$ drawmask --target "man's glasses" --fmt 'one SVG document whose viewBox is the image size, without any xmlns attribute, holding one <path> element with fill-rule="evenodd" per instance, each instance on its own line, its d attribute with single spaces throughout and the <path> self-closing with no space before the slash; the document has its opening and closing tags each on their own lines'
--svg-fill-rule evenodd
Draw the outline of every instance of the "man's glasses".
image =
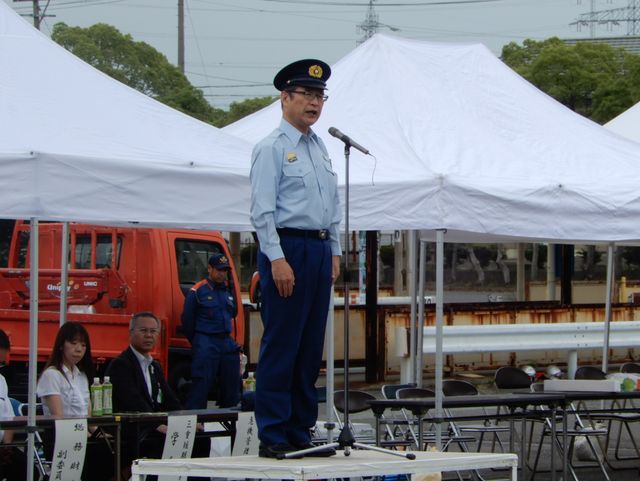
<svg viewBox="0 0 640 481">
<path fill-rule="evenodd" d="M 320 93 L 298 90 L 289 90 L 289 92 L 304 95 L 305 99 L 309 101 L 316 100 L 320 102 L 325 102 L 329 99 L 328 95 L 320 94 Z"/>
<path fill-rule="evenodd" d="M 160 330 L 161 329 L 155 328 L 142 328 L 138 327 L 134 329 L 144 335 L 150 334 L 155 336 L 159 334 Z"/>
</svg>

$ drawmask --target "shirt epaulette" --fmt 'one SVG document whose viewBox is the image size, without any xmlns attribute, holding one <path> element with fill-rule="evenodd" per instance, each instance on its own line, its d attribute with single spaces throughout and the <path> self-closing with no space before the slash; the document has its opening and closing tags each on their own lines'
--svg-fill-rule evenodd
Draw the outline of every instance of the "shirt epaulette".
<svg viewBox="0 0 640 481">
<path fill-rule="evenodd" d="M 207 279 L 202 279 L 191 287 L 190 289 L 191 291 L 195 291 L 203 285 L 207 283 Z"/>
</svg>

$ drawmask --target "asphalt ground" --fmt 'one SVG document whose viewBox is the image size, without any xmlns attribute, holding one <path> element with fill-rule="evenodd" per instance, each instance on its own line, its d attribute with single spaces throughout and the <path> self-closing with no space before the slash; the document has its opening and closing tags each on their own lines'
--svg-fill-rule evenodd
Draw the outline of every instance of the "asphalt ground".
<svg viewBox="0 0 640 481">
<path fill-rule="evenodd" d="M 542 443 L 538 470 L 533 480 L 546 481 L 553 479 L 550 472 L 550 437 L 545 435 L 544 442 L 540 442 L 542 422 L 529 422 L 527 426 L 527 439 L 532 428 L 533 429 L 526 480 L 531 480 L 531 470 L 539 447 Z M 594 456 L 585 437 L 576 440 L 577 444 L 572 457 L 574 467 L 578 481 L 607 480 L 597 463 L 593 462 Z M 605 470 L 611 481 L 633 481 L 640 480 L 640 459 L 621 461 L 616 460 L 612 445 L 608 450 L 608 463 L 604 459 Z M 368 410 L 350 415 L 350 421 L 355 424 L 354 433 L 369 436 L 375 426 L 375 419 L 372 412 Z M 364 383 L 358 374 L 350 376 L 350 388 L 365 391 L 382 400 L 381 384 L 372 385 Z M 629 437 L 625 434 L 621 440 L 619 455 L 626 457 L 634 456 L 636 452 Z M 487 480 L 508 479 L 508 472 L 486 470 L 478 474 Z M 487 379 L 473 379 L 481 392 L 496 392 Z M 620 424 L 613 422 L 610 431 L 605 423 L 598 426 L 611 433 L 611 442 L 614 446 Z M 593 440 L 597 456 L 603 461 L 602 452 L 598 438 L 604 446 L 605 435 L 596 437 L 588 436 Z M 521 442 L 521 424 L 516 420 L 515 433 L 515 450 L 519 453 Z M 486 436 L 480 450 L 488 453 L 492 449 L 492 435 Z M 629 423 L 638 443 L 640 443 L 640 422 Z M 503 432 L 498 434 L 503 445 L 508 452 L 509 445 L 509 432 Z M 326 405 L 321 403 L 319 419 L 326 420 Z M 556 457 L 557 474 L 556 479 L 561 480 L 560 462 L 558 453 Z M 335 390 L 343 389 L 343 385 L 341 377 L 336 377 Z M 467 449 L 474 451 L 478 449 L 478 442 L 467 443 Z M 482 414 L 480 409 L 469 408 L 464 414 Z M 463 479 L 480 479 L 467 472 L 460 474 Z M 444 479 L 459 479 L 455 473 L 445 473 Z M 477 421 L 468 421 L 458 426 L 482 424 Z M 600 402 L 591 402 L 587 407 L 596 408 L 600 407 Z M 456 451 L 463 450 L 460 445 L 453 444 L 450 449 Z M 425 380 L 424 385 L 429 386 L 430 380 Z M 462 409 L 453 414 L 462 414 Z M 321 378 L 319 385 L 324 384 Z M 487 410 L 495 412 L 495 408 Z M 338 428 L 335 435 L 340 434 Z M 344 419 L 341 413 L 339 419 Z M 570 473 L 568 479 L 573 479 Z M 388 383 L 399 382 L 392 380 Z M 509 425 L 503 421 L 503 425 Z M 401 415 L 395 413 L 396 417 Z"/>
</svg>

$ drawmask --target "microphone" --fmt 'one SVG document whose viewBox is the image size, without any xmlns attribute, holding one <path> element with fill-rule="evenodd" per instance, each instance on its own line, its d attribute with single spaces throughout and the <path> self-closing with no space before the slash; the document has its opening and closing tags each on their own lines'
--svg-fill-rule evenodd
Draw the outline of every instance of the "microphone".
<svg viewBox="0 0 640 481">
<path fill-rule="evenodd" d="M 366 155 L 370 155 L 369 150 L 365 148 L 356 142 L 336 128 L 331 126 L 328 130 L 329 134 L 344 142 L 348 146 L 353 147 L 361 152 Z"/>
</svg>

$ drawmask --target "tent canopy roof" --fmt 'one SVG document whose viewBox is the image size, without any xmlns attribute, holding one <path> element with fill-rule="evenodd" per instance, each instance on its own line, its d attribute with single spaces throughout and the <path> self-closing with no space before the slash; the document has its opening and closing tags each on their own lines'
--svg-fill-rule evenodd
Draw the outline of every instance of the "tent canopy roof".
<svg viewBox="0 0 640 481">
<path fill-rule="evenodd" d="M 329 99 L 314 129 L 324 137 L 337 172 L 344 181 L 343 143 L 326 135 L 327 128 L 333 125 L 369 149 L 375 157 L 368 157 L 353 149 L 350 161 L 350 228 L 361 230 L 419 229 L 448 229 L 447 240 L 471 238 L 485 241 L 505 239 L 596 242 L 640 240 L 640 202 L 637 185 L 640 174 L 640 147 L 615 135 L 600 126 L 572 112 L 514 73 L 482 45 L 444 45 L 404 39 L 378 34 L 335 64 L 328 85 Z M 228 132 L 255 143 L 276 127 L 281 114 L 279 101 L 270 106 L 223 129 Z"/>
<path fill-rule="evenodd" d="M 5 2 L 0 2 L 0 64 L 11 67 L 3 68 L 0 74 L 1 121 L 0 138 L 0 160 L 3 197 L 0 203 L 0 216 L 7 218 L 36 217 L 49 220 L 69 220 L 100 223 L 190 227 L 232 230 L 249 230 L 249 172 L 250 144 L 166 106 L 116 81 L 90 66 L 50 40 L 23 20 Z"/>
</svg>

